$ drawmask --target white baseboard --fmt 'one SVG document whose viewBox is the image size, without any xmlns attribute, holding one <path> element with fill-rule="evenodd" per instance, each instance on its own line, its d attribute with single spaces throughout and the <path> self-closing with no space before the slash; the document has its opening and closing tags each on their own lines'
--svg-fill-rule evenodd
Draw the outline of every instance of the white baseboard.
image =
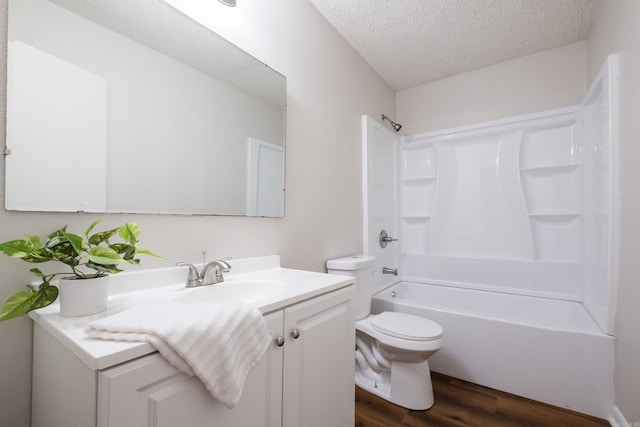
<svg viewBox="0 0 640 427">
<path fill-rule="evenodd" d="M 626 420 L 624 416 L 618 407 L 614 406 L 612 415 L 608 421 L 609 421 L 612 427 L 640 427 L 640 423 L 633 423 L 633 424 Z"/>
</svg>

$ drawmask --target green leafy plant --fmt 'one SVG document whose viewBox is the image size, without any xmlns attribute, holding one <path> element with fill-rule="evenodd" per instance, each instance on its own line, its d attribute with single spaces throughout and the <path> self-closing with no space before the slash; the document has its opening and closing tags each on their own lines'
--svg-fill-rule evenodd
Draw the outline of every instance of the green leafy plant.
<svg viewBox="0 0 640 427">
<path fill-rule="evenodd" d="M 93 222 L 81 235 L 69 233 L 66 226 L 50 234 L 44 243 L 36 235 L 26 235 L 26 239 L 9 241 L 0 244 L 0 253 L 32 263 L 43 263 L 54 261 L 64 264 L 70 271 L 45 274 L 37 267 L 29 270 L 41 279 L 39 286 L 27 285 L 30 290 L 16 293 L 6 301 L 0 313 L 0 321 L 22 316 L 30 311 L 50 305 L 55 301 L 58 295 L 58 288 L 51 283 L 55 277 L 61 275 L 71 275 L 78 279 L 94 278 L 121 272 L 120 264 L 139 264 L 138 255 L 142 254 L 162 258 L 152 252 L 137 246 L 140 230 L 136 223 L 128 223 L 116 228 L 91 234 L 96 225 L 102 221 L 103 217 Z M 122 242 L 111 243 L 111 239 L 117 236 Z"/>
</svg>

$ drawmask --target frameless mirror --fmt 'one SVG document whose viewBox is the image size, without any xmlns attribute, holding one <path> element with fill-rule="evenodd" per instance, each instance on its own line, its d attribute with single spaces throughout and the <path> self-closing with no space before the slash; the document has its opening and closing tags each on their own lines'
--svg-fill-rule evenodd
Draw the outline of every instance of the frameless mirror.
<svg viewBox="0 0 640 427">
<path fill-rule="evenodd" d="M 284 161 L 286 78 L 161 0 L 9 0 L 6 184 L 5 205 L 8 210 L 35 211 L 69 211 L 213 215 L 284 216 Z"/>
</svg>

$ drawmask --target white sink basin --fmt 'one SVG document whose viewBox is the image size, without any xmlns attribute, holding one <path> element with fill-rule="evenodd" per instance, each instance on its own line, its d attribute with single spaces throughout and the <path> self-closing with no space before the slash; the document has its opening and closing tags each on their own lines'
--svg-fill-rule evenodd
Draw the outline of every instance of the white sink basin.
<svg viewBox="0 0 640 427">
<path fill-rule="evenodd" d="M 210 285 L 193 288 L 185 289 L 183 294 L 176 297 L 173 301 L 184 303 L 254 303 L 274 298 L 287 292 L 291 287 L 291 282 L 280 279 L 274 279 L 244 278 L 239 277 L 235 278 L 228 278 L 223 282 Z"/>
</svg>

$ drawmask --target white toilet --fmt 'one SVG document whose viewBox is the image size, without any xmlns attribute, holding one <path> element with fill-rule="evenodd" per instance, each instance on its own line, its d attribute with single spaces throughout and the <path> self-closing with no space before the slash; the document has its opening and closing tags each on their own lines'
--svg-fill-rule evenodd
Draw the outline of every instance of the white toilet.
<svg viewBox="0 0 640 427">
<path fill-rule="evenodd" d="M 373 269 L 375 258 L 370 256 L 352 256 L 328 261 L 327 266 L 328 273 L 354 277 L 356 281 L 356 357 L 355 381 L 358 386 L 387 400 L 403 407 L 414 410 L 424 410 L 430 408 L 434 402 L 430 372 L 427 359 L 442 347 L 442 329 L 437 323 L 422 317 L 403 313 L 385 312 L 374 315 L 370 314 L 374 283 L 373 278 Z"/>
</svg>

